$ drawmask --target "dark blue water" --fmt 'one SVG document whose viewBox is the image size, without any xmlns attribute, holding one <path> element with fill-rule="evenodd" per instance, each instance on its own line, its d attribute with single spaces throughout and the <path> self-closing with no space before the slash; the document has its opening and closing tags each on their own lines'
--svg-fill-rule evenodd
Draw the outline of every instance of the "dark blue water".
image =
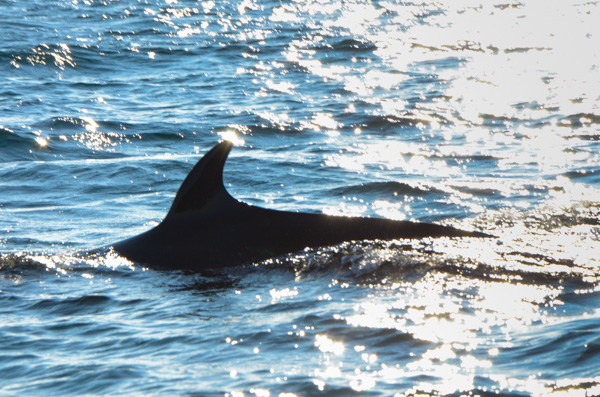
<svg viewBox="0 0 600 397">
<path fill-rule="evenodd" d="M 600 32 L 598 3 L 557 3 L 338 1 L 63 1 L 0 1 L 0 364 L 0 395 L 125 395 L 298 396 L 329 395 L 409 396 L 420 395 L 600 396 Z M 334 247 L 314 247 L 276 260 L 208 274 L 188 274 L 145 268 L 112 255 L 81 253 L 145 231 L 163 219 L 183 178 L 201 156 L 222 138 L 236 143 L 225 169 L 225 183 L 236 198 L 267 208 L 435 222 L 490 232 L 499 238 L 483 241 L 440 240 L 347 243 Z"/>
</svg>

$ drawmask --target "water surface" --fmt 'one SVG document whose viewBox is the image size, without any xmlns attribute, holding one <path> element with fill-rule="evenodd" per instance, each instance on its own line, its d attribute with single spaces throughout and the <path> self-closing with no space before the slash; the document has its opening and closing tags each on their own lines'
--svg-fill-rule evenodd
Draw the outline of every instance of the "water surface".
<svg viewBox="0 0 600 397">
<path fill-rule="evenodd" d="M 0 395 L 123 395 L 296 396 L 333 395 L 408 396 L 419 395 L 590 396 L 600 394 L 600 108 L 600 33 L 597 3 L 441 1 L 436 2 L 352 1 L 57 1 L 0 1 L 0 195 Z M 189 274 L 146 268 L 110 254 L 88 255 L 80 253 L 131 236 L 160 223 L 186 173 L 206 151 L 223 138 L 236 143 L 225 169 L 225 183 L 235 198 L 267 208 L 436 222 L 495 234 L 496 239 L 350 242 L 334 247 L 315 247 L 274 260 L 206 274 Z"/>
</svg>

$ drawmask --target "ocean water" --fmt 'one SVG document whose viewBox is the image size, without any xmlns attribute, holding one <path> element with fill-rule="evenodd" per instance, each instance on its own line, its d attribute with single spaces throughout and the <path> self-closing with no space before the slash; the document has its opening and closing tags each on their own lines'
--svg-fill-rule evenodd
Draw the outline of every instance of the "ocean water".
<svg viewBox="0 0 600 397">
<path fill-rule="evenodd" d="M 377 1 L 301 0 L 293 1 L 75 0 L 71 1 L 1 0 L 0 5 L 0 345 L 0 395 L 367 396 L 600 396 L 600 27 L 598 2 L 540 1 Z M 495 234 L 490 240 L 355 241 L 332 247 L 314 247 L 261 263 L 194 274 L 143 267 L 108 252 L 87 253 L 153 227 L 164 217 L 183 178 L 201 156 L 223 138 L 235 142 L 224 176 L 227 189 L 238 199 L 266 208 L 434 222 Z"/>
</svg>

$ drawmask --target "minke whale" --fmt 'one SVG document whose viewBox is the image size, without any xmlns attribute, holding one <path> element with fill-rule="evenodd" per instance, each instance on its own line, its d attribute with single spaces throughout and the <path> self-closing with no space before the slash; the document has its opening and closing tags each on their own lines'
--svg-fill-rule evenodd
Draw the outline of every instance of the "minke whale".
<svg viewBox="0 0 600 397">
<path fill-rule="evenodd" d="M 164 268 L 200 271 L 253 263 L 299 251 L 307 247 L 329 246 L 356 240 L 370 240 L 417 239 L 429 237 L 494 237 L 481 232 L 461 230 L 453 227 L 434 224 L 384 219 L 335 216 L 320 214 L 289 212 L 261 208 L 238 201 L 229 194 L 223 184 L 223 169 L 233 144 L 224 140 L 206 153 L 193 168 L 183 182 L 164 220 L 155 227 L 141 234 L 116 243 L 111 246 L 118 254 L 136 263 Z"/>
</svg>

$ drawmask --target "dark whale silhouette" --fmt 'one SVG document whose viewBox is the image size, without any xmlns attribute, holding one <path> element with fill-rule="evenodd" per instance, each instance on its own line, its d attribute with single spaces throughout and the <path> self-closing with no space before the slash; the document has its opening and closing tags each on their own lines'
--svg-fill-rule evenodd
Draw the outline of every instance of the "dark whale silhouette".
<svg viewBox="0 0 600 397">
<path fill-rule="evenodd" d="M 111 245 L 116 252 L 134 262 L 162 267 L 201 271 L 256 262 L 294 252 L 305 248 L 333 245 L 352 240 L 388 240 L 404 238 L 418 239 L 428 237 L 493 237 L 485 233 L 465 231 L 441 225 L 384 219 L 348 217 L 278 211 L 260 208 L 236 200 L 226 190 L 223 184 L 223 170 L 226 159 L 233 145 L 227 141 L 223 141 L 210 150 L 193 168 L 182 184 L 165 219 L 151 230 Z"/>
</svg>

